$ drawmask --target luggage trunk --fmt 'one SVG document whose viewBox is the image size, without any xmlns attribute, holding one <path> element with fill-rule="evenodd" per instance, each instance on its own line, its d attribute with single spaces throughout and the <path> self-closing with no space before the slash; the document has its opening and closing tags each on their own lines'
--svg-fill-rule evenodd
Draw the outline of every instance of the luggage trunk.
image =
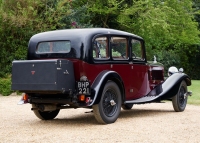
<svg viewBox="0 0 200 143">
<path fill-rule="evenodd" d="M 67 60 L 53 59 L 55 60 L 31 60 L 17 61 L 13 61 L 12 66 L 12 83 L 11 88 L 12 90 L 16 90 L 28 93 L 40 93 L 44 92 L 53 93 L 64 93 L 75 90 L 75 84 L 74 71 L 73 64 L 71 61 Z"/>
</svg>

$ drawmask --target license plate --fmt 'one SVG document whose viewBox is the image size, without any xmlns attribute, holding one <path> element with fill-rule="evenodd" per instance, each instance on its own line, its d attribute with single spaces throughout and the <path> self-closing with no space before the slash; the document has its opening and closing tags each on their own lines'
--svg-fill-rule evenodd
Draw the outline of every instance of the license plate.
<svg viewBox="0 0 200 143">
<path fill-rule="evenodd" d="M 86 81 L 87 82 L 83 81 L 81 81 L 77 82 L 78 95 L 79 94 L 90 95 L 90 83 Z"/>
</svg>

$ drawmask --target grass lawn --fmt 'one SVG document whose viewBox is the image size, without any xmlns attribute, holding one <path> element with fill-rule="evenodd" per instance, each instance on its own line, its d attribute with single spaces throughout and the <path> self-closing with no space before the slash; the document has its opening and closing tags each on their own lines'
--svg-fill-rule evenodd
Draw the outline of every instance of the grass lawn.
<svg viewBox="0 0 200 143">
<path fill-rule="evenodd" d="M 189 95 L 188 100 L 188 104 L 200 105 L 200 80 L 192 80 L 192 85 L 190 86 L 188 86 L 188 91 L 192 91 L 192 96 L 190 97 Z"/>
</svg>

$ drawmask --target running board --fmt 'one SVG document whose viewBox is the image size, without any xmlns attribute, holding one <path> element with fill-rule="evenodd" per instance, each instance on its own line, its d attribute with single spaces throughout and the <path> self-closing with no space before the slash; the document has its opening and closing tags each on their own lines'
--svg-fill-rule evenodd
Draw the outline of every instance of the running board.
<svg viewBox="0 0 200 143">
<path fill-rule="evenodd" d="M 159 98 L 161 96 L 145 96 L 143 97 L 138 99 L 125 101 L 124 104 L 132 103 L 135 104 L 146 103 L 151 102 Z"/>
<path fill-rule="evenodd" d="M 162 94 L 161 94 L 157 96 L 145 96 L 141 98 L 138 99 L 125 101 L 124 104 L 132 103 L 133 104 L 138 104 L 149 103 L 155 101 L 156 101 L 156 99 L 160 99 L 158 98 L 162 96 Z M 185 92 L 185 96 L 191 96 L 192 94 L 191 90 L 190 92 L 189 90 L 186 94 Z M 157 100 L 159 101 L 161 100 Z"/>
</svg>

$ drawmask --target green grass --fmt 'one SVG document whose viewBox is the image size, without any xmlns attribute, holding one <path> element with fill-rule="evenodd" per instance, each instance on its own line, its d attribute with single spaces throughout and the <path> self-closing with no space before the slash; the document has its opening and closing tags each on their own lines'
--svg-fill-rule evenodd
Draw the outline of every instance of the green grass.
<svg viewBox="0 0 200 143">
<path fill-rule="evenodd" d="M 200 105 L 200 80 L 192 80 L 192 85 L 190 86 L 188 86 L 188 91 L 192 91 L 192 96 L 190 97 L 189 95 L 188 100 L 188 104 Z"/>
</svg>

